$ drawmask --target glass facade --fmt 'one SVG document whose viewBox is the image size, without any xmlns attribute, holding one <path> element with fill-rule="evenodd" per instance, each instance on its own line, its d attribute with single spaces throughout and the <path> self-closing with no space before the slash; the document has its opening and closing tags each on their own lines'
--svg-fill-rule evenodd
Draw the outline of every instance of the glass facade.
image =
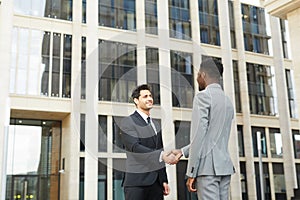
<svg viewBox="0 0 300 200">
<path fill-rule="evenodd" d="M 145 0 L 145 23 L 146 33 L 151 34 L 158 34 L 157 10 L 157 0 Z"/>
<path fill-rule="evenodd" d="M 198 52 L 198 47 L 221 60 L 223 55 L 232 55 L 233 80 L 224 80 L 234 84 L 234 91 L 227 91 L 235 101 L 237 116 L 237 131 L 242 199 L 248 199 L 248 188 L 252 195 L 256 187 L 257 199 L 260 199 L 258 163 L 248 163 L 248 159 L 258 161 L 257 137 L 256 133 L 260 130 L 264 169 L 264 183 L 266 199 L 270 199 L 272 194 L 277 199 L 288 199 L 286 191 L 292 186 L 285 185 L 285 173 L 290 166 L 285 166 L 285 154 L 291 152 L 283 152 L 284 139 L 279 127 L 280 117 L 278 110 L 275 82 L 276 76 L 273 66 L 269 66 L 272 61 L 277 62 L 276 58 L 269 56 L 270 30 L 268 18 L 263 8 L 242 3 L 240 8 L 233 0 L 228 0 L 229 21 L 231 42 L 231 49 L 226 50 L 226 54 L 220 53 L 221 45 L 219 21 L 223 22 L 218 13 L 219 7 L 217 0 L 200 0 L 196 2 L 185 0 L 168 0 L 164 6 L 158 0 L 97 0 L 98 12 L 93 14 L 98 23 L 97 33 L 92 33 L 87 16 L 87 5 L 95 2 L 79 1 L 73 6 L 73 0 L 47 0 L 43 1 L 29 0 L 13 0 L 14 11 L 10 56 L 10 96 L 13 104 L 12 109 L 16 109 L 16 100 L 33 98 L 41 102 L 58 102 L 56 106 L 49 105 L 50 112 L 61 102 L 73 104 L 72 90 L 80 92 L 81 105 L 85 105 L 87 79 L 88 39 L 98 44 L 98 60 L 94 64 L 98 69 L 98 82 L 95 100 L 98 107 L 94 112 L 99 124 L 92 134 L 97 135 L 98 179 L 97 186 L 98 190 L 97 198 L 102 200 L 110 198 L 118 200 L 124 198 L 121 182 L 123 175 L 120 167 L 125 158 L 123 145 L 120 139 L 120 122 L 124 116 L 134 108 L 130 101 L 131 90 L 139 83 L 148 83 L 152 88 L 155 107 L 155 116 L 162 116 L 163 120 L 173 120 L 175 128 L 175 145 L 177 149 L 189 143 L 190 122 L 189 116 L 197 86 L 193 63 L 194 56 L 202 56 L 202 60 L 209 57 Z M 41 144 L 32 146 L 37 149 L 34 155 L 39 166 L 34 170 L 28 170 L 22 174 L 17 173 L 18 164 L 11 165 L 11 172 L 7 175 L 6 199 L 17 197 L 24 198 L 25 192 L 32 199 L 41 199 L 41 194 L 46 199 L 57 199 L 69 189 L 69 185 L 59 187 L 60 175 L 54 168 L 60 169 L 61 163 L 53 149 L 54 142 L 53 135 L 44 133 L 49 130 L 36 122 L 23 125 L 15 120 L 16 130 L 21 127 L 33 127 L 32 135 L 39 126 L 43 135 L 37 135 L 34 141 L 40 138 Z M 279 20 L 282 44 L 284 58 L 282 63 L 285 73 L 290 119 L 292 129 L 298 120 L 295 88 L 288 44 L 287 21 Z M 85 142 L 87 137 L 85 107 L 81 106 L 80 114 L 79 158 L 79 199 L 84 199 L 84 191 L 85 173 L 90 169 L 84 164 L 86 155 Z M 183 158 L 171 171 L 176 169 L 176 187 L 171 189 L 171 193 L 176 191 L 177 199 L 197 199 L 196 194 L 188 192 L 185 183 L 187 160 Z M 298 180 L 300 172 L 300 135 L 299 130 L 292 130 L 295 162 Z M 158 30 L 159 19 L 169 21 L 169 31 L 168 42 L 162 41 Z M 172 98 L 172 118 L 164 117 L 164 109 L 160 106 L 166 96 Z M 245 61 L 247 74 L 242 74 L 244 65 L 236 60 L 245 53 L 236 52 L 236 46 L 244 42 L 246 52 Z M 192 19 L 199 17 L 199 29 L 192 33 L 200 34 L 200 41 L 191 41 Z M 145 33 L 136 32 L 137 26 L 136 20 L 145 20 Z M 234 15 L 241 13 L 243 30 L 237 26 Z M 172 69 L 170 74 L 163 74 L 161 63 Z M 248 86 L 249 102 L 240 102 L 245 92 Z M 243 124 L 244 117 L 250 117 L 251 130 Z M 161 77 L 171 80 L 169 86 L 161 85 Z M 256 184 L 252 182 L 250 170 L 255 170 Z M 161 9 L 165 9 L 169 19 L 162 19 Z M 250 111 L 242 110 L 243 103 L 249 103 Z M 243 41 L 236 40 L 236 35 L 243 35 Z M 137 11 L 136 5 L 142 6 L 146 9 Z M 248 143 L 252 143 L 253 148 L 249 154 Z M 167 56 L 158 55 L 163 51 L 167 51 Z M 74 113 L 66 109 L 57 112 Z M 30 145 L 24 140 L 22 147 Z M 17 163 L 18 156 L 10 161 Z M 139 44 L 141 38 L 145 38 L 145 42 Z M 145 71 L 137 64 L 146 66 Z M 44 109 L 43 113 L 53 116 Z M 160 89 L 166 86 L 170 91 Z M 73 122 L 65 128 L 73 127 Z M 16 132 L 14 140 L 19 140 Z M 10 152 L 17 146 L 10 147 Z M 190 6 L 198 4 L 195 9 Z M 73 22 L 73 16 L 78 20 Z M 40 157 L 35 154 L 40 151 Z M 122 109 L 116 110 L 121 105 Z M 278 41 L 272 41 L 273 45 Z M 20 153 L 17 149 L 14 153 Z"/>
<path fill-rule="evenodd" d="M 238 62 L 234 60 L 233 61 L 233 68 L 234 84 L 235 100 L 235 108 L 237 113 L 241 113 L 242 112 L 241 101 L 240 86 L 240 82 L 238 66 Z"/>
<path fill-rule="evenodd" d="M 42 1 L 36 0 L 28 0 L 25 2 L 22 0 L 14 0 L 14 13 L 16 14 L 23 15 L 27 15 L 39 17 L 47 17 L 57 19 L 72 21 L 72 9 L 73 1 L 71 0 L 46 0 Z"/>
<path fill-rule="evenodd" d="M 8 141 L 7 164 L 6 168 L 7 172 L 6 199 L 32 199 L 34 200 L 43 199 L 47 200 L 59 198 L 59 182 L 60 176 L 59 172 L 60 166 L 61 138 L 61 123 L 58 121 L 47 121 L 20 119 L 11 119 L 9 130 Z"/>
<path fill-rule="evenodd" d="M 45 96 L 69 98 L 71 97 L 71 70 L 72 48 L 72 36 L 67 34 L 54 33 L 16 27 L 13 29 L 12 50 L 12 56 L 10 88 L 10 92 L 13 93 L 27 95 L 41 95 Z M 53 44 L 49 44 L 51 40 Z M 49 49 L 51 45 L 53 49 Z"/>
<path fill-rule="evenodd" d="M 122 43 L 100 40 L 99 41 L 99 101 L 104 101 L 129 102 L 129 98 L 133 89 L 134 89 L 137 83 L 137 68 L 136 70 L 137 63 L 136 46 L 131 44 Z"/>
<path fill-rule="evenodd" d="M 271 37 L 267 35 L 266 28 L 265 13 L 264 8 L 257 7 L 252 5 L 242 4 L 241 6 L 243 26 L 245 51 L 251 51 L 256 53 L 260 53 L 269 55 L 268 42 L 269 38 Z"/>
<path fill-rule="evenodd" d="M 280 131 L 280 129 L 274 128 L 269 128 L 270 146 L 271 156 L 274 158 L 282 158 L 283 154 L 282 143 L 282 137 Z"/>
<path fill-rule="evenodd" d="M 277 114 L 277 107 L 275 103 L 274 85 L 273 81 L 274 73 L 271 68 L 270 66 L 260 65 L 259 64 L 247 63 L 247 74 L 248 86 L 249 98 L 250 110 L 251 114 L 265 115 L 269 115 L 273 116 Z"/>
<path fill-rule="evenodd" d="M 190 108 L 192 107 L 194 92 L 194 79 L 193 75 L 192 54 L 190 53 L 174 51 L 171 50 L 170 55 L 171 59 L 172 75 L 171 73 L 172 85 L 172 102 L 174 107 L 183 107 Z"/>
<path fill-rule="evenodd" d="M 262 157 L 268 157 L 267 152 L 267 143 L 266 139 L 265 128 L 261 127 L 251 127 L 252 133 L 252 139 L 253 149 L 253 153 L 254 157 L 258 157 L 258 148 L 257 133 L 260 132 L 261 138 L 261 151 Z"/>
<path fill-rule="evenodd" d="M 99 13 L 98 20 L 99 26 L 104 26 L 114 28 L 129 30 L 135 30 L 136 28 L 136 15 L 135 0 L 118 0 L 114 1 L 108 0 L 98 0 L 99 9 Z"/>
<path fill-rule="evenodd" d="M 270 183 L 269 168 L 267 163 L 263 163 L 263 181 L 264 195 L 264 199 L 267 200 L 271 200 L 271 188 Z M 256 195 L 257 200 L 261 200 L 262 199 L 261 194 L 260 178 L 259 167 L 259 163 L 255 162 L 257 163 L 254 163 L 255 167 L 255 171 L 256 189 Z"/>
<path fill-rule="evenodd" d="M 159 55 L 158 48 L 154 48 L 148 47 L 146 49 L 146 61 L 147 79 L 147 83 L 151 86 L 153 101 L 154 99 L 154 104 L 160 105 L 160 85 L 159 62 Z"/>
<path fill-rule="evenodd" d="M 285 71 L 286 78 L 286 82 L 288 97 L 289 113 L 291 118 L 298 118 L 296 108 L 296 101 L 294 93 L 295 89 L 294 90 L 292 75 L 291 70 L 287 69 Z"/>
<path fill-rule="evenodd" d="M 198 0 L 199 12 L 200 32 L 201 43 L 203 43 L 220 46 L 221 42 L 220 41 L 219 24 L 218 11 L 218 5 L 217 0 Z"/>
<path fill-rule="evenodd" d="M 169 21 L 170 37 L 179 39 L 190 40 L 191 38 L 191 27 L 190 12 L 190 8 L 189 1 L 187 0 L 169 0 Z"/>
</svg>

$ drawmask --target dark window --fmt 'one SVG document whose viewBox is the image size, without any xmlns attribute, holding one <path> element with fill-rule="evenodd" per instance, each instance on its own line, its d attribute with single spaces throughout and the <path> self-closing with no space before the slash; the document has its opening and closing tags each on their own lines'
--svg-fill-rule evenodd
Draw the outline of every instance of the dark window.
<svg viewBox="0 0 300 200">
<path fill-rule="evenodd" d="M 282 163 L 274 163 L 272 164 L 273 170 L 274 188 L 275 194 L 275 198 L 276 200 L 287 199 L 286 193 L 285 178 L 284 172 L 283 165 Z"/>
<path fill-rule="evenodd" d="M 299 130 L 292 130 L 294 145 L 294 150 L 295 158 L 298 159 L 300 158 L 300 134 Z"/>
<path fill-rule="evenodd" d="M 234 10 L 234 8 L 233 1 L 229 0 L 228 2 L 229 14 L 230 29 L 231 43 L 231 48 L 236 48 L 236 41 L 235 26 Z"/>
<path fill-rule="evenodd" d="M 288 56 L 288 49 L 287 34 L 286 27 L 287 29 L 286 24 L 286 20 L 280 19 L 279 18 L 280 22 L 281 36 L 282 42 L 282 46 L 283 54 L 284 58 L 288 58 L 289 54 Z"/>
<path fill-rule="evenodd" d="M 271 67 L 269 66 L 261 65 L 257 64 L 247 63 L 247 72 L 248 90 L 249 96 L 250 110 L 251 114 L 265 115 L 269 115 L 273 116 L 276 115 L 277 108 L 275 105 L 275 98 L 273 92 L 273 84 L 272 77 L 274 76 L 272 72 L 271 71 Z"/>
<path fill-rule="evenodd" d="M 170 37 L 175 38 L 189 40 L 191 39 L 191 29 L 190 10 L 189 1 L 187 0 L 169 0 L 169 21 Z"/>
<path fill-rule="evenodd" d="M 124 117 L 113 117 L 113 152 L 120 153 L 125 152 L 123 151 L 125 148 L 123 144 L 120 136 L 121 130 L 120 128 L 121 122 L 123 118 Z"/>
<path fill-rule="evenodd" d="M 218 10 L 218 5 L 217 0 L 198 0 L 198 4 L 200 28 L 200 33 L 201 43 L 203 43 L 220 46 L 220 35 L 219 31 Z"/>
<path fill-rule="evenodd" d="M 238 66 L 238 62 L 234 60 L 233 63 L 233 68 L 234 84 L 235 99 L 235 103 L 236 111 L 237 113 L 241 113 L 242 112 L 241 103 L 240 90 L 239 73 Z"/>
<path fill-rule="evenodd" d="M 107 160 L 102 158 L 99 158 L 98 161 L 98 200 L 106 200 L 107 198 Z"/>
<path fill-rule="evenodd" d="M 107 116 L 105 116 L 99 115 L 98 118 L 98 152 L 107 152 Z"/>
<path fill-rule="evenodd" d="M 282 137 L 280 131 L 280 129 L 276 128 L 269 128 L 270 147 L 270 149 L 272 158 L 282 158 L 283 154 L 282 141 Z"/>
<path fill-rule="evenodd" d="M 178 149 L 183 147 L 189 144 L 190 142 L 190 122 L 186 121 L 176 121 L 174 122 L 175 128 L 175 139 L 176 147 L 174 148 Z"/>
<path fill-rule="evenodd" d="M 187 161 L 185 160 L 183 160 L 176 164 L 177 180 L 177 196 L 178 200 L 197 200 L 197 193 L 191 192 L 188 191 L 186 185 L 186 175 L 185 177 L 187 166 Z"/>
<path fill-rule="evenodd" d="M 147 83 L 151 86 L 152 94 L 154 100 L 154 104 L 160 104 L 160 91 L 159 64 L 159 53 L 157 48 L 153 48 L 147 47 L 146 50 L 146 60 L 147 78 Z"/>
<path fill-rule="evenodd" d="M 294 93 L 294 89 L 293 84 L 291 71 L 287 69 L 285 71 L 286 77 L 286 81 L 288 97 L 289 105 L 289 109 L 290 117 L 293 118 L 297 118 L 296 106 Z"/>
<path fill-rule="evenodd" d="M 157 20 L 157 0 L 145 0 L 145 21 L 146 33 L 153 34 L 158 34 L 157 25 L 158 27 Z"/>
<path fill-rule="evenodd" d="M 265 128 L 261 127 L 251 127 L 252 131 L 252 135 L 253 151 L 253 155 L 256 157 L 258 157 L 258 148 L 257 141 L 258 143 L 257 138 L 257 133 L 260 132 L 261 138 L 261 149 L 262 157 L 267 157 L 267 146 L 266 141 Z"/>
<path fill-rule="evenodd" d="M 136 65 L 137 67 L 136 52 L 136 45 L 99 40 L 99 100 L 107 101 L 124 102 L 128 102 L 131 95 L 132 90 L 136 87 L 137 81 L 137 72 Z"/>
<path fill-rule="evenodd" d="M 241 182 L 242 198 L 244 200 L 248 200 L 247 185 L 247 178 L 246 167 L 246 163 L 244 162 L 240 162 L 240 178 Z"/>
<path fill-rule="evenodd" d="M 81 51 L 81 99 L 85 99 L 86 97 L 86 37 L 82 37 L 82 43 L 81 41 L 82 46 Z"/>
<path fill-rule="evenodd" d="M 244 142 L 243 131 L 243 127 L 242 125 L 238 125 L 237 127 L 238 139 L 239 151 L 239 155 L 240 157 L 244 157 L 245 156 L 244 151 Z"/>
<path fill-rule="evenodd" d="M 270 35 L 269 37 L 266 32 L 265 13 L 264 9 L 250 5 L 243 4 L 241 5 L 242 13 L 243 28 L 244 36 L 244 40 L 245 50 L 247 51 L 251 51 L 257 53 L 269 54 L 268 45 L 268 40 L 270 39 Z"/>
<path fill-rule="evenodd" d="M 80 114 L 80 151 L 85 151 L 85 116 L 87 115 L 83 114 Z"/>
<path fill-rule="evenodd" d="M 80 158 L 79 173 L 79 200 L 84 200 L 84 182 L 85 172 L 84 174 L 85 170 L 85 158 Z"/>
<path fill-rule="evenodd" d="M 72 57 L 72 36 L 70 35 L 65 35 L 64 33 L 63 48 L 63 77 L 62 82 L 63 80 L 62 87 L 62 97 L 65 97 L 70 98 L 71 96 L 71 71 L 72 61 L 71 63 Z"/>
<path fill-rule="evenodd" d="M 135 30 L 136 28 L 135 0 L 120 0 L 116 1 L 102 0 L 98 0 L 99 9 L 99 13 L 98 22 L 100 26 L 103 26 L 115 28 L 130 30 Z"/>
<path fill-rule="evenodd" d="M 124 193 L 122 185 L 122 181 L 124 176 L 125 166 L 125 159 L 113 159 L 113 199 L 118 200 L 124 200 Z"/>
<path fill-rule="evenodd" d="M 190 53 L 181 52 L 175 51 L 171 51 L 171 63 L 172 71 L 171 75 L 172 85 L 172 102 L 173 107 L 184 107 L 191 108 L 192 106 L 193 99 L 194 93 L 194 79 L 193 75 L 192 54 Z"/>
<path fill-rule="evenodd" d="M 265 196 L 264 200 L 271 200 L 271 192 L 270 181 L 269 172 L 268 163 L 263 163 L 263 185 Z M 255 162 L 254 164 L 255 166 L 255 170 L 256 188 L 257 200 L 261 200 L 261 191 L 260 180 L 260 176 L 259 163 Z"/>
<path fill-rule="evenodd" d="M 86 23 L 87 22 L 86 17 L 86 0 L 82 0 L 82 23 Z"/>
</svg>

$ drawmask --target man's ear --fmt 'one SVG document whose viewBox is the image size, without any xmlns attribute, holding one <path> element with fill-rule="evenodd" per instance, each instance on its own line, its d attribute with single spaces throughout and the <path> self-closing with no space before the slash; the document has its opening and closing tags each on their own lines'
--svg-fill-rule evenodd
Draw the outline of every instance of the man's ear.
<svg viewBox="0 0 300 200">
<path fill-rule="evenodd" d="M 136 106 L 138 104 L 138 100 L 139 99 L 135 98 L 133 100 Z"/>
</svg>

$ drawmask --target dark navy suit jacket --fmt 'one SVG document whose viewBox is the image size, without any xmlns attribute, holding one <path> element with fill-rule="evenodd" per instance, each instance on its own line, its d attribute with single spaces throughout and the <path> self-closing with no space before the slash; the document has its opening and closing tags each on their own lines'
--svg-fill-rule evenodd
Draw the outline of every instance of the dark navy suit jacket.
<svg viewBox="0 0 300 200">
<path fill-rule="evenodd" d="M 145 122 L 141 115 L 136 111 L 133 114 L 123 119 L 121 123 L 121 138 L 123 143 L 125 147 L 127 159 L 126 160 L 126 170 L 125 175 L 123 181 L 123 186 L 147 186 L 151 185 L 158 179 L 161 184 L 168 181 L 164 162 L 159 162 L 159 158 L 161 153 L 163 149 L 163 145 L 161 131 L 159 124 L 153 120 L 157 133 L 157 135 L 151 125 Z"/>
</svg>

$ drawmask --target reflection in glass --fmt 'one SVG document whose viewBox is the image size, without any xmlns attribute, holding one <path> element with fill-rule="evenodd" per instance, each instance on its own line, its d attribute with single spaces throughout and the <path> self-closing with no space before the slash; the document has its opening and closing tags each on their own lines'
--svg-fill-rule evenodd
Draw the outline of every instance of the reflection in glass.
<svg viewBox="0 0 300 200">
<path fill-rule="evenodd" d="M 71 63 L 72 55 L 72 37 L 73 36 L 64 34 L 63 53 L 63 70 L 62 89 L 62 97 L 65 97 L 70 98 L 71 96 L 71 71 L 72 61 Z"/>
<path fill-rule="evenodd" d="M 263 163 L 263 184 L 265 196 L 264 200 L 271 200 L 271 190 L 270 183 L 269 170 L 268 163 Z M 260 178 L 259 169 L 259 165 L 256 161 L 256 163 L 254 163 L 255 167 L 255 171 L 256 189 L 257 193 L 256 191 L 257 198 L 258 200 L 261 199 L 261 193 Z"/>
<path fill-rule="evenodd" d="M 125 168 L 125 159 L 113 159 L 113 199 L 120 200 L 124 200 L 124 193 L 122 185 L 123 175 L 124 177 L 124 172 L 123 172 Z"/>
<path fill-rule="evenodd" d="M 187 121 L 176 121 L 174 122 L 175 130 L 175 139 L 176 147 L 174 148 L 178 149 L 183 147 L 189 144 L 190 142 L 190 126 L 191 122 Z"/>
<path fill-rule="evenodd" d="M 272 164 L 273 168 L 273 172 L 274 186 L 275 195 L 276 199 L 287 199 L 286 196 L 285 176 L 284 173 L 283 164 L 281 163 L 274 163 Z"/>
<path fill-rule="evenodd" d="M 170 37 L 181 39 L 190 40 L 191 38 L 191 26 L 189 2 L 188 0 L 169 0 L 169 21 Z"/>
<path fill-rule="evenodd" d="M 129 102 L 129 98 L 133 89 L 136 85 L 137 79 L 137 72 L 136 65 L 137 67 L 136 50 L 136 45 L 99 40 L 99 100 L 113 101 L 122 102 Z"/>
<path fill-rule="evenodd" d="M 258 157 L 258 153 L 257 136 L 257 132 L 260 132 L 261 134 L 261 145 L 262 157 L 267 157 L 267 146 L 266 141 L 265 128 L 261 127 L 251 127 L 252 131 L 252 135 L 253 151 L 253 155 L 256 157 Z"/>
<path fill-rule="evenodd" d="M 98 200 L 106 200 L 107 198 L 107 160 L 105 159 L 100 159 L 102 158 L 98 159 Z"/>
<path fill-rule="evenodd" d="M 182 107 L 191 108 L 194 94 L 194 89 L 193 91 L 194 83 L 193 73 L 192 58 L 192 54 L 190 53 L 180 52 L 176 51 L 171 51 L 171 60 L 172 72 L 171 76 L 172 84 L 172 91 L 173 95 L 172 100 L 173 107 Z"/>
<path fill-rule="evenodd" d="M 292 130 L 294 145 L 294 150 L 295 158 L 299 159 L 300 157 L 300 134 L 299 130 Z"/>
<path fill-rule="evenodd" d="M 107 152 L 107 116 L 99 115 L 98 118 L 98 152 Z"/>
<path fill-rule="evenodd" d="M 157 25 L 157 0 L 145 0 L 145 23 L 146 33 L 151 34 L 158 34 Z"/>
<path fill-rule="evenodd" d="M 82 39 L 81 46 L 82 44 L 81 53 L 81 99 L 85 99 L 86 97 L 86 37 L 82 37 Z"/>
<path fill-rule="evenodd" d="M 28 1 L 20 0 L 14 0 L 14 10 L 15 14 L 27 15 L 41 17 L 48 17 L 56 19 L 60 19 L 65 20 L 72 21 L 72 7 L 73 1 L 71 0 L 26 0 Z"/>
<path fill-rule="evenodd" d="M 151 87 L 154 104 L 160 105 L 160 88 L 159 69 L 159 53 L 157 48 L 146 47 L 146 62 L 147 78 L 147 82 Z"/>
<path fill-rule="evenodd" d="M 201 43 L 203 43 L 220 46 L 220 38 L 219 27 L 218 8 L 218 4 L 216 0 L 198 0 L 199 9 L 198 7 L 199 12 L 200 32 Z"/>
<path fill-rule="evenodd" d="M 59 97 L 59 91 L 60 73 L 60 51 L 61 47 L 60 43 L 61 39 L 61 34 L 57 33 L 53 33 L 53 45 L 52 64 L 52 79 L 51 92 L 51 96 L 58 97 Z"/>
<path fill-rule="evenodd" d="M 121 122 L 123 118 L 124 117 L 113 117 L 113 152 L 120 153 L 124 152 L 123 149 L 125 149 L 125 148 L 122 142 L 120 135 L 121 130 L 120 127 Z"/>
<path fill-rule="evenodd" d="M 136 29 L 136 15 L 135 0 L 126 0 L 112 1 L 108 1 L 98 0 L 99 9 L 98 22 L 100 26 L 105 26 L 115 28 L 130 30 L 132 30 Z"/>
<path fill-rule="evenodd" d="M 282 150 L 282 139 L 281 134 L 279 129 L 275 129 L 271 128 L 269 129 L 270 141 L 270 149 L 272 157 L 278 158 L 282 158 L 283 153 Z"/>
<path fill-rule="evenodd" d="M 244 140 L 243 131 L 243 127 L 242 125 L 238 125 L 237 128 L 238 138 L 239 154 L 240 157 L 244 157 L 245 156 L 244 151 Z"/>
<path fill-rule="evenodd" d="M 58 171 L 60 168 L 60 148 L 61 128 L 59 122 L 35 120 L 15 119 L 11 119 L 11 125 L 9 126 L 8 143 L 7 164 L 6 168 L 7 170 L 6 199 L 16 199 L 13 197 L 20 197 L 19 199 L 25 199 L 26 195 L 30 197 L 30 199 L 57 199 L 58 197 L 59 176 Z"/>
</svg>

